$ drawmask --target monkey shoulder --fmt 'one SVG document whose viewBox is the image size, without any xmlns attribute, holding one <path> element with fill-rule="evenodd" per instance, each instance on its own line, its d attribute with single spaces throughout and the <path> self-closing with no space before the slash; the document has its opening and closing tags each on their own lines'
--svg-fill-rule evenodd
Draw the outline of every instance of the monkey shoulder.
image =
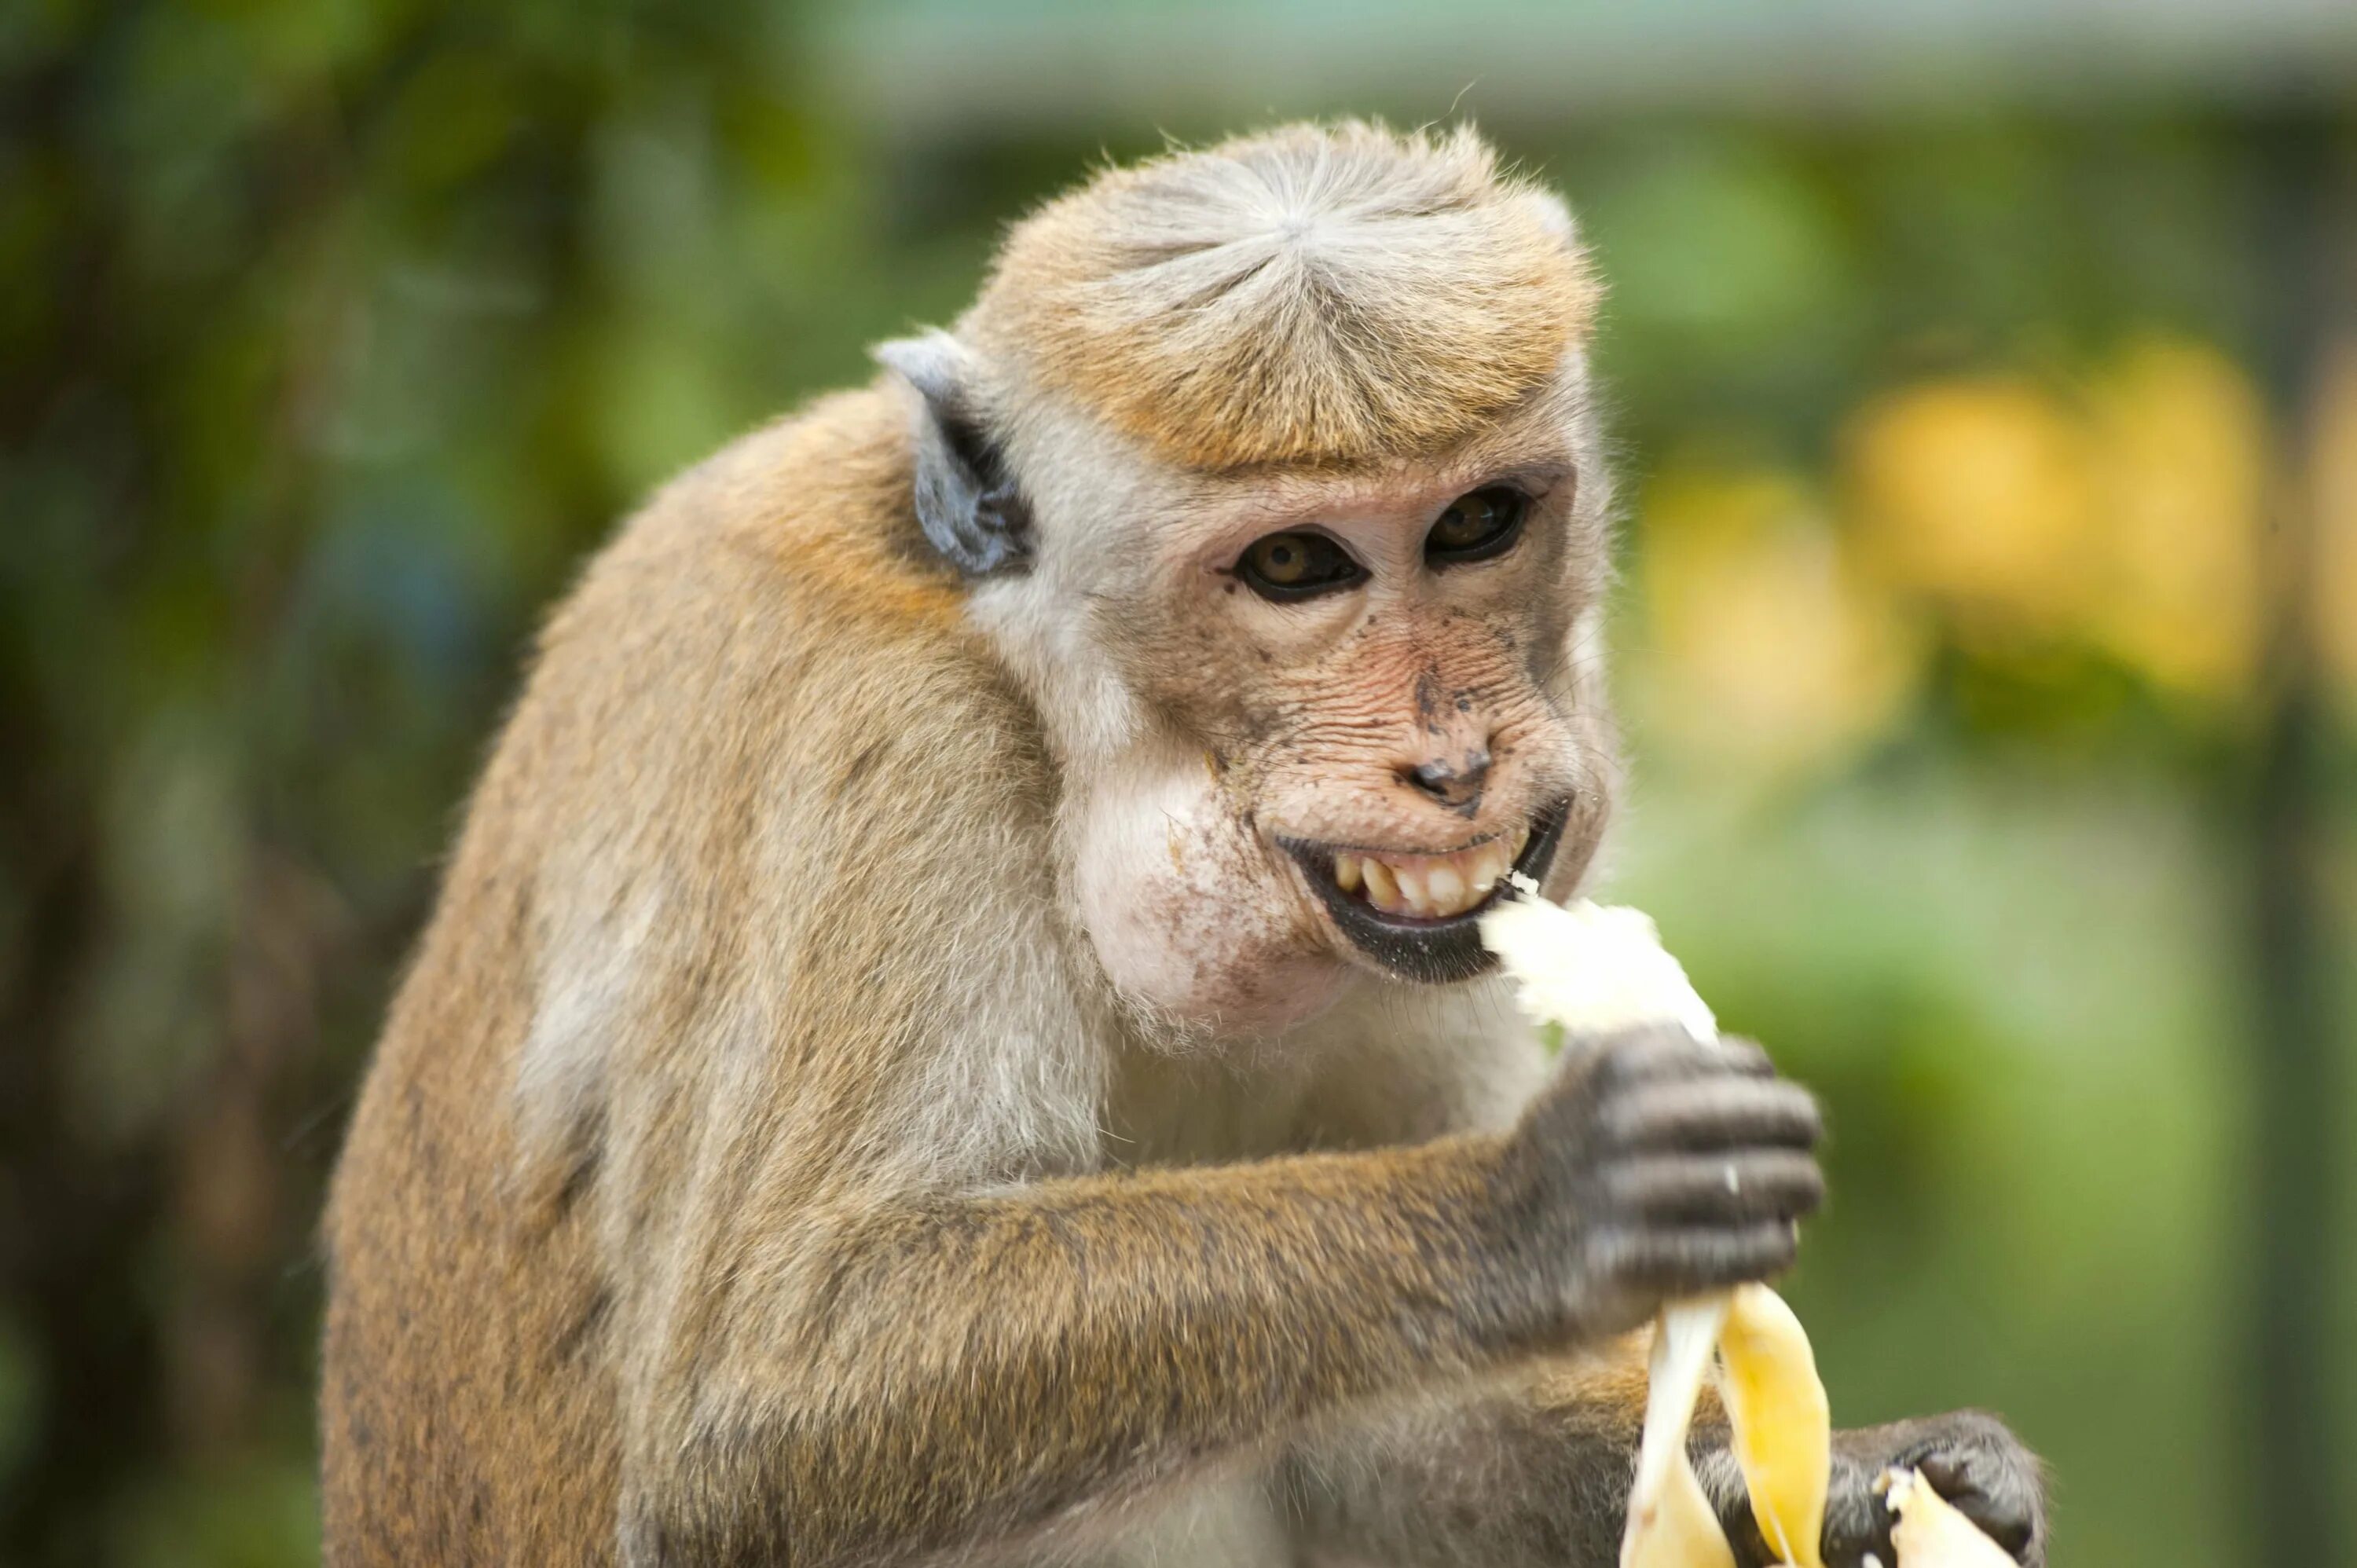
<svg viewBox="0 0 2357 1568">
<path fill-rule="evenodd" d="M 913 459 L 906 410 L 882 387 L 835 394 L 740 437 L 668 483 L 619 532 L 546 622 L 520 714 L 633 715 L 662 735 L 701 724 L 758 750 L 848 743 L 842 730 L 947 739 L 986 740 L 996 752 L 1037 753 L 1036 723 L 1001 666 L 966 620 L 964 586 L 923 543 L 911 510 Z"/>
<path fill-rule="evenodd" d="M 907 438 L 888 397 L 847 393 L 747 435 L 664 487 L 603 549 L 546 624 L 522 693 L 478 786 L 431 924 L 389 1022 L 379 1078 L 428 1082 L 457 1107 L 506 1102 L 483 1086 L 510 1080 L 571 1114 L 581 1085 L 608 1082 L 615 1056 L 676 1034 L 640 1016 L 683 996 L 737 998 L 791 975 L 791 1011 L 809 1014 L 833 987 L 846 1000 L 866 994 L 863 970 L 834 972 L 849 955 L 871 968 L 909 965 L 911 934 L 958 925 L 968 899 L 924 883 L 942 909 L 877 891 L 908 885 L 915 856 L 950 857 L 1002 884 L 1030 877 L 1052 801 L 1032 714 L 965 625 L 957 588 L 899 560 L 888 537 L 907 502 Z M 865 1019 L 805 1022 L 864 1038 Z"/>
<path fill-rule="evenodd" d="M 831 395 L 739 437 L 667 483 L 622 531 L 606 554 L 626 574 L 666 569 L 763 603 L 831 614 L 877 635 L 940 636 L 958 626 L 964 598 L 962 581 L 925 542 L 914 513 L 914 450 L 907 411 L 884 387 L 872 387 Z"/>
</svg>

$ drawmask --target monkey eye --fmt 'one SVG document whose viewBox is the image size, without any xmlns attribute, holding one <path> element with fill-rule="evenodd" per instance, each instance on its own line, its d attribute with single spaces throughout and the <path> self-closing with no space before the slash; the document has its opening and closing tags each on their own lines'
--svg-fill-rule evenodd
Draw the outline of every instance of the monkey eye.
<svg viewBox="0 0 2357 1568">
<path fill-rule="evenodd" d="M 1434 567 L 1482 560 L 1501 553 L 1514 543 L 1520 533 L 1529 505 L 1529 497 L 1512 487 L 1499 485 L 1475 490 L 1451 502 L 1431 527 L 1426 542 L 1426 559 Z"/>
<path fill-rule="evenodd" d="M 1236 573 L 1263 597 L 1280 602 L 1306 598 L 1351 585 L 1366 575 L 1360 564 L 1331 539 L 1318 533 L 1290 532 L 1269 534 L 1249 545 L 1237 564 Z"/>
</svg>

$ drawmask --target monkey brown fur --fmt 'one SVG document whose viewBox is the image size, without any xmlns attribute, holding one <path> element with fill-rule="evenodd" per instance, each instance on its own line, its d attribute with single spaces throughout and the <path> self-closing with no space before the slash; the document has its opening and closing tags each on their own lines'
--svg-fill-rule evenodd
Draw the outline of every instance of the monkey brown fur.
<svg viewBox="0 0 2357 1568">
<path fill-rule="evenodd" d="M 1529 182 L 1500 173 L 1495 155 L 1469 127 L 1442 137 L 1403 139 L 1365 124 L 1293 126 L 1225 144 L 1215 158 L 1171 159 L 1108 173 L 1036 213 L 1012 234 L 967 325 L 979 344 L 1010 362 L 1028 362 L 1043 383 L 1103 412 L 1111 423 L 1175 461 L 1214 469 L 1256 463 L 1350 463 L 1435 450 L 1465 436 L 1555 376 L 1563 352 L 1591 322 L 1598 292 L 1556 199 Z M 1298 227 L 1312 210 L 1330 231 L 1329 243 L 1303 247 Z"/>
<path fill-rule="evenodd" d="M 1753 1054 L 1628 1036 L 1551 1069 L 1465 941 L 1464 879 L 1512 842 L 1559 895 L 1578 883 L 1604 825 L 1613 763 L 1594 649 L 1609 503 L 1579 345 L 1594 296 L 1567 216 L 1470 139 L 1300 127 L 1104 177 L 1017 228 L 980 305 L 958 330 L 887 348 L 888 376 L 744 439 L 670 486 L 608 547 L 554 618 L 479 789 L 357 1111 L 326 1222 L 332 1278 L 321 1392 L 328 1554 L 334 1563 L 1609 1562 L 1641 1396 L 1632 1327 L 1664 1296 L 1775 1273 L 1818 1193 L 1813 1106 Z M 1979 1513 L 2044 1544 L 2035 1476 L 2003 1429 L 1978 1421 L 1910 1428 L 1907 1440 L 1988 1486 Z M 1275 578 L 1320 541 L 1351 570 L 1292 598 Z M 1433 519 L 1492 530 L 1451 556 Z M 1337 890 L 1361 851 L 1369 891 Z M 1237 295 L 1289 277 L 1290 298 Z"/>
</svg>

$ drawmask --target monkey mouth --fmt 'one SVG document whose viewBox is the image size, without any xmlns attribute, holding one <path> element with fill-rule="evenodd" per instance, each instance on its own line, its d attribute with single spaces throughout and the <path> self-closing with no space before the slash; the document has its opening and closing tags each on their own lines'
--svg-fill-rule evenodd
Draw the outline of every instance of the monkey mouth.
<svg viewBox="0 0 2357 1568">
<path fill-rule="evenodd" d="M 1445 856 L 1399 854 L 1290 839 L 1278 842 L 1302 865 L 1310 886 L 1339 929 L 1360 951 L 1401 978 L 1436 983 L 1469 979 L 1490 969 L 1495 961 L 1480 941 L 1478 918 L 1497 898 L 1509 873 L 1543 881 L 1561 841 L 1570 805 L 1566 800 L 1548 807 L 1523 827 Z"/>
</svg>

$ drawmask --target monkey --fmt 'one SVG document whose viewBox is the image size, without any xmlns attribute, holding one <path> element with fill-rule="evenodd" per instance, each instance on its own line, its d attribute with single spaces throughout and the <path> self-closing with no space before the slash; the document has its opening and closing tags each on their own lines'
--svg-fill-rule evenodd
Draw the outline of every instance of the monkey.
<svg viewBox="0 0 2357 1568">
<path fill-rule="evenodd" d="M 1604 1563 L 1613 1561 L 1642 1407 L 1644 1324 L 1663 1300 L 1780 1274 L 1822 1192 L 1816 1103 L 1754 1047 L 1634 1029 L 1551 1057 L 1510 1006 L 1475 925 L 1511 875 L 1566 897 L 1590 875 L 1620 778 L 1601 656 L 1613 503 L 1587 356 L 1601 286 L 1566 207 L 1473 132 L 1349 123 L 1292 124 L 1101 172 L 1017 221 L 956 323 L 880 346 L 876 377 L 741 438 L 661 489 L 607 544 L 544 624 L 364 1079 L 327 1204 L 320 1410 L 325 1551 L 331 1563 Z M 2048 1533 L 2038 1463 L 1994 1417 L 1970 1412 L 1838 1434 L 1825 1548 L 1844 1568 L 1889 1546 L 1873 1477 L 1912 1462 L 2030 1565 Z M 1766 1562 L 1714 1406 L 1692 1438 L 1698 1470 L 1747 1563 Z"/>
</svg>

